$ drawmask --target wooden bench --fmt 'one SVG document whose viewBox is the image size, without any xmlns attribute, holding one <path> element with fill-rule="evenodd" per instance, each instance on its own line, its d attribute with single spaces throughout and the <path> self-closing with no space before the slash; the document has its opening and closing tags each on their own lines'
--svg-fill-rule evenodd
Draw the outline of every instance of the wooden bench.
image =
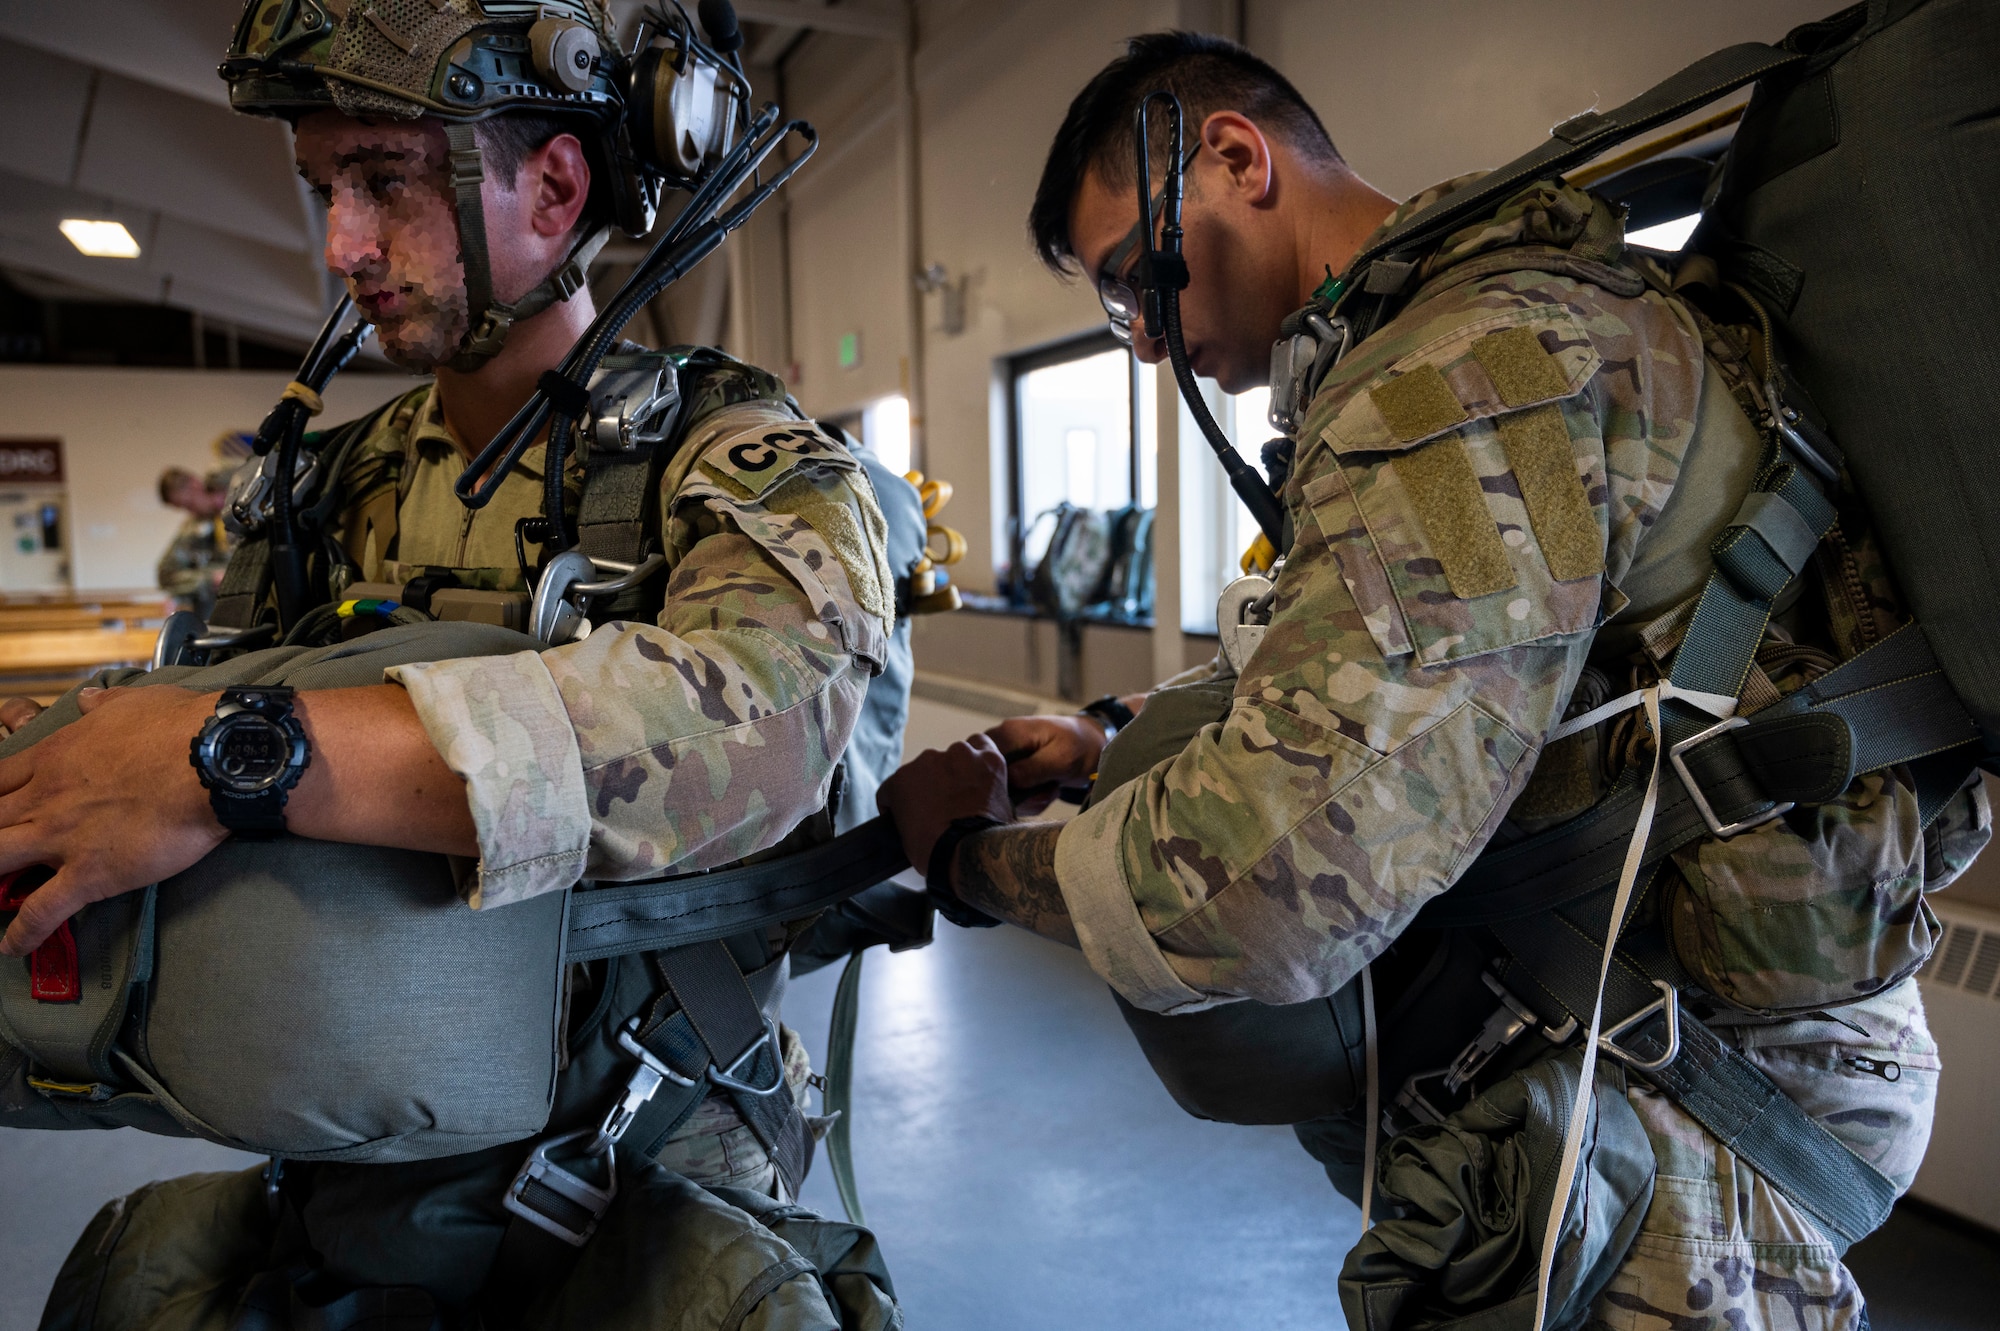
<svg viewBox="0 0 2000 1331">
<path fill-rule="evenodd" d="M 88 596 L 42 594 L 0 598 L 0 696 L 27 696 L 46 703 L 96 671 L 110 666 L 145 665 L 150 661 L 161 622 L 173 609 L 171 600 L 155 592 Z"/>
</svg>

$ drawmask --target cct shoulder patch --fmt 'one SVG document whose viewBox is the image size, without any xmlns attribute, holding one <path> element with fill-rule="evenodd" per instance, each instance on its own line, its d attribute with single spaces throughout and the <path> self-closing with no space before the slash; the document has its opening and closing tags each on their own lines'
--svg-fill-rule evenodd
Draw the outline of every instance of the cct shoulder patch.
<svg viewBox="0 0 2000 1331">
<path fill-rule="evenodd" d="M 742 499 L 761 498 L 781 480 L 799 470 L 851 469 L 856 465 L 850 455 L 808 423 L 800 422 L 790 426 L 728 430 L 704 448 L 696 467 L 711 481 Z"/>
</svg>

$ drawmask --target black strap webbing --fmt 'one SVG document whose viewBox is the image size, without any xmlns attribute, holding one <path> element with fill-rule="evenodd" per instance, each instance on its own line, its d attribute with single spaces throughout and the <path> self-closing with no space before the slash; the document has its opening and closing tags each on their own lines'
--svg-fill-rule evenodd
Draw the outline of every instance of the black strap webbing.
<svg viewBox="0 0 2000 1331">
<path fill-rule="evenodd" d="M 1676 1059 L 1660 1071 L 1636 1070 L 1787 1197 L 1820 1221 L 1841 1252 L 1882 1225 L 1899 1193 L 1896 1184 L 1858 1156 L 1787 1095 L 1755 1065 L 1684 1011 L 1679 1018 L 1680 1050 Z M 1665 1018 L 1656 1016 L 1621 1038 L 1620 1045 L 1642 1061 L 1653 1061 L 1667 1054 Z"/>
<path fill-rule="evenodd" d="M 683 1018 L 702 1046 L 708 1080 L 725 1090 L 769 1154 L 790 1196 L 795 1198 L 811 1161 L 811 1137 L 784 1077 L 783 1057 L 759 1004 L 727 947 L 717 940 L 678 948 L 655 955 L 655 966 L 679 1006 L 675 1017 Z M 640 1042 L 652 1045 L 643 1030 Z"/>
<path fill-rule="evenodd" d="M 810 916 L 893 876 L 908 865 L 898 835 L 886 818 L 879 817 L 825 843 L 783 858 L 671 879 L 603 887 L 573 893 L 568 926 L 568 958 L 585 961 L 722 939 L 768 925 Z"/>
<path fill-rule="evenodd" d="M 1781 802 L 1823 800 L 1847 786 L 1853 775 L 1963 749 L 1964 763 L 1927 773 L 1921 811 L 1929 818 L 1972 771 L 1977 727 L 1947 684 L 1920 626 L 1911 624 L 1782 701 L 1754 715 L 1744 727 L 1717 734 L 1688 750 L 1682 757 L 1718 817 L 1731 822 L 1757 816 Z M 1450 890 L 1424 907 L 1416 923 L 1431 928 L 1494 924 L 1533 916 L 1587 895 L 1616 880 L 1644 795 L 1646 770 L 1636 764 L 1591 811 L 1541 835 L 1480 857 Z M 1658 808 L 1644 858 L 1649 865 L 1709 832 L 1692 792 L 1671 767 L 1663 771 Z M 1825 731 L 1802 731 L 1797 721 L 1815 717 L 1844 724 L 1846 752 L 1811 748 L 1806 742 Z M 1713 723 L 1670 701 L 1662 710 L 1670 743 Z"/>
<path fill-rule="evenodd" d="M 1891 1181 L 1855 1154 L 1742 1055 L 1682 1008 L 1678 1014 L 1681 1047 L 1674 1061 L 1656 1072 L 1634 1066 L 1632 1071 L 1654 1085 L 1781 1192 L 1817 1218 L 1842 1250 L 1883 1223 L 1899 1191 Z M 1583 927 L 1560 912 L 1498 924 L 1492 930 L 1511 957 L 1502 980 L 1545 1014 L 1550 1004 L 1585 1028 L 1595 996 L 1603 930 Z M 1656 938 L 1628 935 L 1614 952 L 1603 996 L 1607 1031 L 1659 1000 L 1656 978 L 1686 989 L 1687 977 Z M 1639 1063 L 1656 1061 L 1668 1053 L 1666 1020 L 1659 1014 L 1619 1036 L 1618 1047 Z"/>
</svg>

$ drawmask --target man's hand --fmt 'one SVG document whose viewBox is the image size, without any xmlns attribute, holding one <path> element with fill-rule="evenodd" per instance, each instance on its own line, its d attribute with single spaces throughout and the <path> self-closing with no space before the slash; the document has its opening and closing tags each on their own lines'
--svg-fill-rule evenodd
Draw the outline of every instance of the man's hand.
<svg viewBox="0 0 2000 1331">
<path fill-rule="evenodd" d="M 1013 718 L 1002 722 L 985 732 L 1007 759 L 1007 780 L 1014 801 L 1023 814 L 1039 813 L 1056 798 L 1060 787 L 1081 784 L 1095 774 L 1107 738 L 1104 723 L 1093 715 L 1079 714 L 1068 716 L 1036 716 Z"/>
<path fill-rule="evenodd" d="M 1013 821 L 1013 808 L 1008 792 L 1008 766 L 995 742 L 985 734 L 976 734 L 945 749 L 925 751 L 888 778 L 877 793 L 878 806 L 894 821 L 910 861 L 919 873 L 926 873 L 935 843 L 950 824 L 958 818 L 983 815 L 1004 823 Z"/>
<path fill-rule="evenodd" d="M 56 871 L 54 877 L 31 895 L 0 943 L 0 953 L 26 955 L 82 906 L 168 878 L 198 862 L 226 837 L 189 759 L 191 741 L 214 711 L 218 695 L 156 686 L 79 693 L 83 718 L 0 763 L 0 874 L 38 863 Z M 404 690 L 392 684 L 300 693 L 294 707 L 311 743 L 311 761 L 285 805 L 289 832 L 302 837 L 473 857 L 481 850 L 463 782 L 435 750 Z"/>
<path fill-rule="evenodd" d="M 54 876 L 28 898 L 0 941 L 0 954 L 26 955 L 83 906 L 166 878 L 196 863 L 226 837 L 188 758 L 190 741 L 214 710 L 216 696 L 167 687 L 120 690 L 84 689 L 77 700 L 85 716 L 20 754 L 0 761 L 0 874 L 39 864 L 54 869 Z"/>
</svg>

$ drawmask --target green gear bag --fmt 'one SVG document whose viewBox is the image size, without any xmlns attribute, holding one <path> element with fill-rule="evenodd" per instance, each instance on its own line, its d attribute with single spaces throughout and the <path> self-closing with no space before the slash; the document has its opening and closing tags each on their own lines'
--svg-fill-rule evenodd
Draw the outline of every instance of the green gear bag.
<svg viewBox="0 0 2000 1331">
<path fill-rule="evenodd" d="M 1375 1331 L 1523 1331 L 1534 1325 L 1540 1242 L 1553 1204 L 1564 1136 L 1578 1092 L 1581 1054 L 1573 1050 L 1547 1058 L 1496 1085 L 1442 1123 L 1417 1126 L 1390 1141 L 1377 1167 L 1376 1204 L 1391 1214 L 1365 1233 L 1342 1265 L 1339 1293 L 1349 1326 Z M 1656 1164 L 1650 1141 L 1626 1097 L 1622 1069 L 1598 1062 L 1594 1113 L 1582 1149 L 1550 1279 L 1546 1325 L 1554 1331 L 1580 1326 L 1632 1243 L 1653 1197 Z"/>
<path fill-rule="evenodd" d="M 478 1274 L 439 1269 L 454 1261 L 482 1266 L 498 1241 L 499 1221 L 485 1213 L 499 1189 L 491 1170 L 473 1170 L 405 1217 L 431 1241 L 414 1243 L 416 1264 L 389 1286 L 355 1286 L 301 1245 L 298 1229 L 272 1217 L 259 1170 L 193 1175 L 148 1185 L 103 1207 L 77 1241 L 54 1283 L 41 1324 L 48 1331 L 146 1327 L 156 1331 L 359 1331 L 397 1326 L 466 1325 L 459 1296 Z M 739 1189 L 702 1187 L 652 1162 L 621 1160 L 619 1193 L 601 1229 L 566 1277 L 504 1313 L 524 1331 L 670 1331 L 699 1326 L 751 1331 L 899 1331 L 903 1321 L 879 1248 L 867 1230 Z M 467 1226 L 485 1233 L 484 1243 L 466 1243 Z"/>
<path fill-rule="evenodd" d="M 460 901 L 453 863 L 442 855 L 287 838 L 266 842 L 227 841 L 194 867 L 160 884 L 89 906 L 73 920 L 83 997 L 67 1004 L 36 1000 L 25 964 L 0 965 L 0 1125 L 49 1128 L 137 1127 L 290 1158 L 384 1162 L 454 1155 L 532 1136 L 548 1119 L 556 1082 L 568 893 L 554 893 L 498 909 L 473 911 Z M 308 690 L 380 683 L 385 667 L 418 661 L 536 650 L 535 639 L 487 624 L 437 623 L 390 629 L 326 649 L 273 648 L 212 667 L 106 672 L 92 682 L 111 686 L 285 684 Z M 81 715 L 72 692 L 0 746 L 0 756 L 20 751 Z"/>
</svg>

